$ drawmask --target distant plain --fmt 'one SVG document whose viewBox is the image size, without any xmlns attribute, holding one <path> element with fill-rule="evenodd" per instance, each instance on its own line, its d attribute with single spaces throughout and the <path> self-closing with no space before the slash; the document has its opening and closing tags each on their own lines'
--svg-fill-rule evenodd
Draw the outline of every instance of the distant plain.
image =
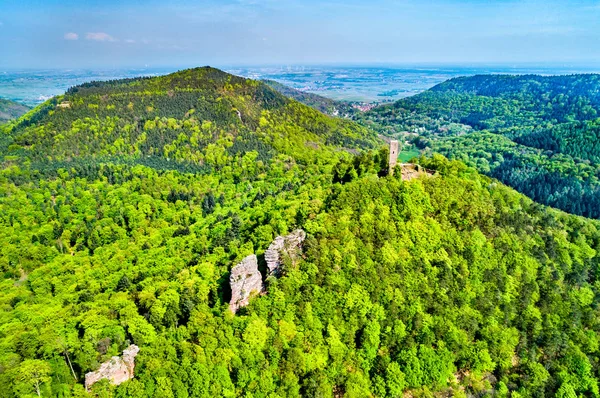
<svg viewBox="0 0 600 398">
<path fill-rule="evenodd" d="M 314 93 L 337 100 L 361 102 L 389 102 L 417 94 L 453 77 L 480 74 L 500 73 L 505 74 L 540 74 L 544 75 L 600 72 L 600 68 L 596 69 L 571 66 L 541 66 L 521 67 L 499 66 L 332 66 L 260 66 L 232 67 L 215 65 L 230 73 L 256 79 L 271 79 L 300 90 Z M 108 80 L 141 76 L 155 76 L 167 74 L 182 68 L 174 67 L 157 68 L 103 69 L 96 70 L 82 69 L 47 70 L 49 69 L 10 70 L 0 71 L 0 98 L 9 99 L 29 105 L 36 105 L 53 96 L 63 94 L 69 87 L 93 80 Z"/>
</svg>

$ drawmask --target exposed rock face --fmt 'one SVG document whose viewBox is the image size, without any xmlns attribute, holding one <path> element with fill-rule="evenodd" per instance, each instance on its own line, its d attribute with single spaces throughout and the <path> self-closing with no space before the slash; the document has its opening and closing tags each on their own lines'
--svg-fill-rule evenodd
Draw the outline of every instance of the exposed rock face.
<svg viewBox="0 0 600 398">
<path fill-rule="evenodd" d="M 258 269 L 258 263 L 256 255 L 253 254 L 246 257 L 238 264 L 232 268 L 230 275 L 230 284 L 232 295 L 230 303 L 230 310 L 235 313 L 242 307 L 247 306 L 252 292 L 262 293 L 264 289 L 261 272 Z M 265 253 L 265 258 L 269 271 L 269 275 L 277 275 L 283 263 L 283 258 L 289 257 L 295 262 L 298 258 L 302 249 L 302 244 L 306 238 L 306 234 L 303 230 L 299 229 L 286 236 L 278 236 L 271 244 Z"/>
<path fill-rule="evenodd" d="M 283 258 L 286 256 L 290 258 L 294 261 L 298 258 L 302 249 L 302 244 L 306 237 L 306 233 L 301 229 L 299 229 L 294 231 L 285 237 L 279 236 L 274 240 L 265 252 L 265 259 L 270 275 L 276 275 L 280 273 L 283 262 Z"/>
<path fill-rule="evenodd" d="M 122 357 L 116 356 L 112 357 L 109 361 L 103 363 L 98 370 L 94 372 L 90 372 L 85 375 L 85 387 L 89 392 L 89 388 L 95 383 L 102 379 L 108 379 L 113 385 L 118 385 L 125 381 L 129 380 L 134 377 L 135 358 L 139 351 L 139 347 L 135 345 L 131 345 L 123 351 Z"/>
<path fill-rule="evenodd" d="M 239 264 L 232 268 L 230 276 L 230 283 L 232 294 L 230 305 L 230 310 L 235 314 L 239 308 L 247 306 L 249 302 L 249 298 L 252 292 L 263 292 L 263 287 L 262 276 L 258 268 L 258 263 L 256 255 L 252 254 L 244 258 Z"/>
</svg>

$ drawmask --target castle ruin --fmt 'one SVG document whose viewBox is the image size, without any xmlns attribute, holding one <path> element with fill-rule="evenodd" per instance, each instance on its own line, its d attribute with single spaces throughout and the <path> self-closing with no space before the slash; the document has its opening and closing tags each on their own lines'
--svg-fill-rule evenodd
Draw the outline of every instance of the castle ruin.
<svg viewBox="0 0 600 398">
<path fill-rule="evenodd" d="M 399 142 L 396 140 L 392 140 L 390 143 L 389 156 L 389 175 L 393 175 L 397 165 L 401 167 L 398 168 L 401 174 L 401 179 L 404 181 L 409 181 L 416 178 L 424 175 L 429 176 L 434 175 L 434 171 L 425 169 L 418 164 L 406 163 L 402 163 L 398 164 L 399 146 Z"/>
<path fill-rule="evenodd" d="M 390 142 L 389 157 L 389 175 L 393 175 L 394 169 L 397 164 L 397 162 L 399 151 L 399 143 L 397 140 L 393 140 Z"/>
</svg>

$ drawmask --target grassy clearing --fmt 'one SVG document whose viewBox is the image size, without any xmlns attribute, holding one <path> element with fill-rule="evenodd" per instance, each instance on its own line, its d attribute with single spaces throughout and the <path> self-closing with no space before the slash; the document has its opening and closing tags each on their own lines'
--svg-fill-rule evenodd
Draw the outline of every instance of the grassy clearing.
<svg viewBox="0 0 600 398">
<path fill-rule="evenodd" d="M 404 149 L 398 154 L 398 161 L 404 163 L 415 157 L 418 157 L 420 154 L 419 150 L 413 147 L 408 147 Z"/>
</svg>

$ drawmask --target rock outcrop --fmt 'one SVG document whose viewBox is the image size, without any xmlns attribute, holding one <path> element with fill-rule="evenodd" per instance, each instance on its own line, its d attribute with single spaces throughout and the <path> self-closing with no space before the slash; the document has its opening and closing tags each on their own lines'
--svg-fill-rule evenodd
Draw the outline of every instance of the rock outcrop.
<svg viewBox="0 0 600 398">
<path fill-rule="evenodd" d="M 232 294 L 230 304 L 230 309 L 233 313 L 237 312 L 239 308 L 244 307 L 248 305 L 250 296 L 252 292 L 257 292 L 259 293 L 263 291 L 263 285 L 262 276 L 258 268 L 258 263 L 256 255 L 252 254 L 244 258 L 239 264 L 232 268 L 230 275 L 230 285 Z"/>
<path fill-rule="evenodd" d="M 302 244 L 306 238 L 306 234 L 302 229 L 298 229 L 286 236 L 278 236 L 271 244 L 265 252 L 265 259 L 270 275 L 278 275 L 281 271 L 284 257 L 289 257 L 293 262 L 297 260 L 302 250 Z"/>
<path fill-rule="evenodd" d="M 98 370 L 94 372 L 90 372 L 85 375 L 85 387 L 88 392 L 92 385 L 102 379 L 107 379 L 114 385 L 118 385 L 128 380 L 132 379 L 134 375 L 135 359 L 139 351 L 139 347 L 135 345 L 131 345 L 123 351 L 122 357 L 116 356 L 112 357 L 109 361 L 103 363 Z"/>
<path fill-rule="evenodd" d="M 246 257 L 238 264 L 232 268 L 230 275 L 231 298 L 230 303 L 230 310 L 235 313 L 241 308 L 248 305 L 250 297 L 253 292 L 262 293 L 264 290 L 264 286 L 261 273 L 258 269 L 257 255 L 253 254 Z M 302 250 L 302 244 L 306 238 L 306 234 L 303 230 L 298 229 L 286 236 L 278 236 L 271 244 L 265 253 L 265 259 L 268 267 L 269 275 L 279 275 L 284 258 L 290 258 L 294 263 L 299 257 Z"/>
</svg>

